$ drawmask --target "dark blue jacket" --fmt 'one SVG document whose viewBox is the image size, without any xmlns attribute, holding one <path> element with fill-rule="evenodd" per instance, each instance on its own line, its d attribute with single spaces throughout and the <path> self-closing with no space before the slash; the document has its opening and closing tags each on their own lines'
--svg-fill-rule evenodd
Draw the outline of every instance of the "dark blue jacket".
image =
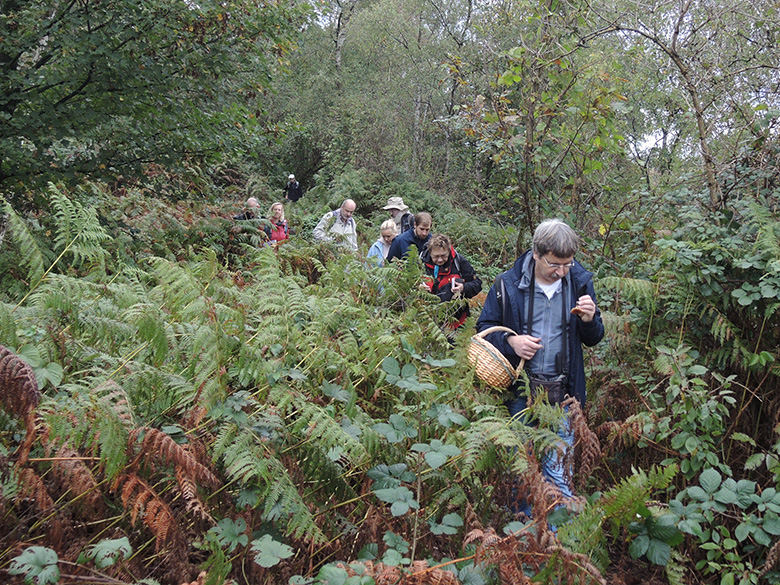
<svg viewBox="0 0 780 585">
<path fill-rule="evenodd" d="M 488 293 L 476 327 L 479 333 L 492 326 L 502 325 L 511 329 L 519 334 L 527 334 L 525 298 L 530 282 L 530 272 L 534 265 L 531 251 L 527 251 L 515 263 L 511 269 L 499 275 Z M 576 397 L 584 406 L 586 395 L 586 386 L 582 345 L 593 346 L 604 337 L 604 328 L 598 306 L 593 320 L 587 324 L 578 317 L 570 315 L 567 336 L 569 348 L 569 394 Z M 569 294 L 567 310 L 571 310 L 580 296 L 589 295 L 596 302 L 596 297 L 591 273 L 575 260 L 575 264 L 569 272 L 571 286 L 567 287 Z M 517 368 L 520 360 L 506 340 L 505 336 L 502 332 L 490 333 L 486 338 L 493 345 Z M 506 292 L 503 309 L 497 295 L 498 278 L 503 279 Z"/>
<path fill-rule="evenodd" d="M 388 262 L 395 258 L 403 258 L 407 253 L 409 248 L 413 243 L 418 247 L 418 253 L 422 253 L 431 237 L 430 232 L 426 238 L 427 239 L 422 240 L 417 237 L 414 229 L 409 229 L 396 237 L 391 244 L 386 261 Z"/>
</svg>

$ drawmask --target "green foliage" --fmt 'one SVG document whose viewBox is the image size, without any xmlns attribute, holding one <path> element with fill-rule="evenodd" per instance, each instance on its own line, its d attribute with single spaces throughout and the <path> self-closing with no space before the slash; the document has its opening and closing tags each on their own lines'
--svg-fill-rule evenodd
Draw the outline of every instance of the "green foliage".
<svg viewBox="0 0 780 585">
<path fill-rule="evenodd" d="M 292 556 L 294 552 L 292 548 L 273 539 L 274 538 L 267 534 L 258 539 L 254 539 L 251 544 L 251 549 L 255 554 L 254 561 L 262 567 L 269 568 L 278 564 L 283 560 Z"/>
<path fill-rule="evenodd" d="M 629 529 L 635 536 L 629 549 L 631 556 L 636 559 L 646 554 L 648 560 L 653 564 L 666 566 L 671 557 L 671 547 L 681 544 L 684 536 L 676 526 L 677 517 L 673 514 L 665 514 L 656 518 L 648 511 L 644 514 L 642 522 L 634 522 L 629 525 Z"/>
<path fill-rule="evenodd" d="M 102 569 L 113 566 L 120 560 L 125 560 L 129 559 L 132 553 L 132 547 L 127 537 L 123 537 L 118 539 L 104 540 L 90 547 L 85 553 L 86 558 L 94 561 L 96 567 Z"/>
<path fill-rule="evenodd" d="M 182 162 L 192 155 L 202 158 L 232 150 L 260 148 L 263 127 L 256 114 L 260 88 L 267 87 L 270 74 L 278 69 L 274 53 L 288 49 L 294 27 L 306 10 L 305 6 L 276 5 L 244 7 L 238 19 L 231 6 L 208 2 L 196 5 L 172 5 L 166 2 L 115 2 L 96 9 L 79 4 L 60 5 L 53 1 L 36 2 L 24 0 L 5 16 L 0 53 L 7 56 L 3 61 L 3 97 L 0 106 L 6 121 L 0 136 L 4 156 L 0 173 L 0 183 L 5 187 L 23 182 L 41 184 L 53 177 L 73 180 L 85 175 L 111 177 L 138 172 L 141 162 Z"/>
<path fill-rule="evenodd" d="M 56 552 L 50 548 L 38 546 L 29 547 L 20 555 L 13 559 L 9 572 L 12 575 L 23 575 L 26 583 L 34 583 L 37 585 L 45 585 L 58 582 L 60 577 L 60 572 L 58 566 L 58 557 Z"/>
</svg>

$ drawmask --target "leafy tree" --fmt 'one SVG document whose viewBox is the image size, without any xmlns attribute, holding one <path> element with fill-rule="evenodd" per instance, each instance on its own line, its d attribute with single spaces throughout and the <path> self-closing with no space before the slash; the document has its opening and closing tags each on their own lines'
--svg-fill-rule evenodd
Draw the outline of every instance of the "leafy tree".
<svg viewBox="0 0 780 585">
<path fill-rule="evenodd" d="M 282 56 L 289 50 L 295 23 L 303 15 L 305 5 L 250 2 L 186 2 L 113 0 L 99 3 L 16 0 L 4 3 L 0 26 L 0 112 L 4 120 L 0 130 L 0 186 L 7 188 L 54 178 L 127 174 L 137 171 L 144 162 L 175 163 L 187 157 L 212 158 L 231 151 L 256 148 L 265 130 L 262 98 L 273 76 L 278 75 Z"/>
</svg>

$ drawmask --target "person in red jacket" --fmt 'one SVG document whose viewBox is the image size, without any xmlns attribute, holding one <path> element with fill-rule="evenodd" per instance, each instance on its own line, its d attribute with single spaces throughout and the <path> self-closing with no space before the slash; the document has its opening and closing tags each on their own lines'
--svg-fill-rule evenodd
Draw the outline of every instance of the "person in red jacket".
<svg viewBox="0 0 780 585">
<path fill-rule="evenodd" d="M 271 206 L 267 218 L 270 224 L 265 226 L 265 232 L 271 242 L 278 243 L 288 239 L 289 235 L 289 231 L 282 203 L 278 202 L 274 202 Z"/>
<path fill-rule="evenodd" d="M 482 283 L 469 262 L 463 256 L 456 252 L 449 238 L 442 234 L 434 234 L 420 256 L 427 277 L 423 284 L 428 291 L 438 296 L 442 302 L 460 298 L 470 298 L 475 296 L 481 291 Z M 451 329 L 456 329 L 462 325 L 470 314 L 468 304 L 465 303 L 456 310 L 452 322 L 446 325 Z"/>
</svg>

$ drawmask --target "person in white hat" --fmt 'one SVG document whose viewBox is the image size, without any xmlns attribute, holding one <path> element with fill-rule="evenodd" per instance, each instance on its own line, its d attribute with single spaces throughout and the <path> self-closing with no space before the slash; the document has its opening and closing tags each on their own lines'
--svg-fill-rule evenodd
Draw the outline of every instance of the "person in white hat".
<svg viewBox="0 0 780 585">
<path fill-rule="evenodd" d="M 395 221 L 398 235 L 399 234 L 403 233 L 414 227 L 414 216 L 409 210 L 408 206 L 404 204 L 402 197 L 389 197 L 387 204 L 383 208 L 384 210 L 388 210 L 392 219 Z"/>
<path fill-rule="evenodd" d="M 285 194 L 285 198 L 289 201 L 294 202 L 298 200 L 302 195 L 302 189 L 300 183 L 296 179 L 294 174 L 290 174 L 288 177 L 288 181 L 286 185 L 283 190 Z"/>
</svg>

